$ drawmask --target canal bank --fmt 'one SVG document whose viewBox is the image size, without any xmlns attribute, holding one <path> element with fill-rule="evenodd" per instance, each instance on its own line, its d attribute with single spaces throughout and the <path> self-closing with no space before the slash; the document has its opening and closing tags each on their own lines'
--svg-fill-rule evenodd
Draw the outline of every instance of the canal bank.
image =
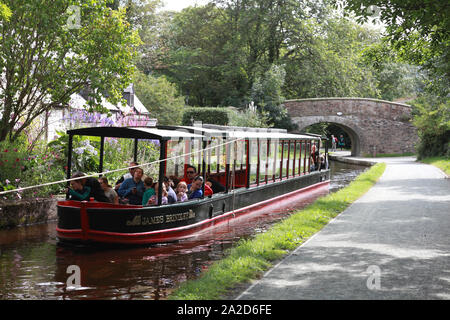
<svg viewBox="0 0 450 320">
<path fill-rule="evenodd" d="M 33 225 L 33 224 L 46 223 L 57 219 L 57 198 L 40 198 L 36 199 L 27 199 L 12 201 L 14 200 L 0 200 L 0 230 L 6 228 L 11 228 L 15 227 Z"/>
<path fill-rule="evenodd" d="M 369 160 L 387 162 L 386 171 L 374 187 L 333 220 L 328 225 L 267 272 L 264 276 L 237 295 L 237 299 L 287 300 L 308 299 L 351 299 L 450 299 L 450 284 L 448 276 L 450 269 L 450 239 L 447 234 L 450 229 L 450 181 L 442 171 L 432 166 L 415 162 L 415 157 L 381 158 Z"/>
</svg>

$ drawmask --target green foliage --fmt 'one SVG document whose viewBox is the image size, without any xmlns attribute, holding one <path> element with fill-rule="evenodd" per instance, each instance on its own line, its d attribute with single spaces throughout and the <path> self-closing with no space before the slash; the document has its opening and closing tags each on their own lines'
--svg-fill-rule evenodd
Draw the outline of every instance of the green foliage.
<svg viewBox="0 0 450 320">
<path fill-rule="evenodd" d="M 169 80 L 177 83 L 190 105 L 207 106 L 234 106 L 242 109 L 252 101 L 259 107 L 263 106 L 269 117 L 269 123 L 278 127 L 293 129 L 282 105 L 284 98 L 337 97 L 347 97 L 351 96 L 381 98 L 380 94 L 395 97 L 401 93 L 391 93 L 390 90 L 403 90 L 405 77 L 395 77 L 401 69 L 388 65 L 384 68 L 385 74 L 379 79 L 375 74 L 377 70 L 363 59 L 362 53 L 365 48 L 380 41 L 380 34 L 334 15 L 325 2 L 305 1 L 246 0 L 242 1 L 216 0 L 205 6 L 190 7 L 174 15 L 171 22 L 167 14 L 158 44 L 165 43 L 158 48 L 161 59 L 156 62 L 153 72 L 167 75 Z"/>
<path fill-rule="evenodd" d="M 197 107 L 193 108 L 187 108 L 183 114 L 182 125 L 193 125 L 192 121 L 200 121 L 203 123 L 213 124 L 220 125 L 228 125 L 229 121 L 228 110 L 227 108 L 216 108 Z"/>
<path fill-rule="evenodd" d="M 282 86 L 284 85 L 286 72 L 282 66 L 272 65 L 264 74 L 262 77 L 257 77 L 252 87 L 251 94 L 251 98 L 257 106 L 261 107 L 263 111 L 267 113 L 268 123 L 272 126 L 279 128 L 284 128 L 291 131 L 295 126 L 288 115 L 283 103 L 285 99 L 282 95 Z"/>
<path fill-rule="evenodd" d="M 362 51 L 362 60 L 365 65 L 373 67 L 374 71 L 374 76 L 378 84 L 377 86 L 379 90 L 381 99 L 392 101 L 399 98 L 412 97 L 416 96 L 419 91 L 423 91 L 423 75 L 419 72 L 418 67 L 404 62 L 400 59 L 394 49 L 390 46 L 389 42 L 383 40 L 373 44 Z"/>
<path fill-rule="evenodd" d="M 449 90 L 448 84 L 450 80 L 449 48 L 450 44 L 450 18 L 447 1 L 434 0 L 430 1 L 412 0 L 345 0 L 335 2 L 340 4 L 349 11 L 356 13 L 359 21 L 366 21 L 374 15 L 371 6 L 376 9 L 376 21 L 382 21 L 386 26 L 386 37 L 402 58 L 414 64 L 422 66 L 427 70 L 433 79 L 431 86 L 433 90 L 438 90 L 440 96 L 446 96 Z"/>
<path fill-rule="evenodd" d="M 377 33 L 345 19 L 329 16 L 326 22 L 321 24 L 314 20 L 309 20 L 304 23 L 308 38 L 308 42 L 299 44 L 299 51 L 288 56 L 285 63 L 287 75 L 284 90 L 287 98 L 346 97 L 365 97 L 378 98 L 379 94 L 373 68 L 365 64 L 361 59 L 362 50 L 377 40 Z"/>
<path fill-rule="evenodd" d="M 28 141 L 26 135 L 20 135 L 15 141 L 11 142 L 7 140 L 0 142 L 1 151 L 0 152 L 0 185 L 0 189 L 11 190 L 21 187 L 36 185 L 51 181 L 56 181 L 64 179 L 64 166 L 65 164 L 64 157 L 60 152 L 50 149 L 43 145 L 32 146 Z M 18 193 L 12 193 L 3 197 L 11 199 L 31 198 L 38 196 L 48 197 L 52 194 L 56 194 L 60 192 L 62 186 L 54 185 Z"/>
<path fill-rule="evenodd" d="M 28 157 L 28 151 L 26 147 L 26 138 L 22 136 L 14 142 L 4 141 L 0 142 L 0 182 L 5 183 L 6 180 L 13 181 L 17 178 L 20 178 L 27 166 L 26 161 Z"/>
<path fill-rule="evenodd" d="M 1 92 L 0 97 L 3 102 L 0 106 L 0 141 L 8 138 L 13 140 L 38 117 L 55 106 L 67 105 L 71 95 L 88 87 L 90 99 L 87 101 L 92 109 L 104 110 L 101 104 L 103 95 L 107 93 L 108 99 L 113 103 L 121 102 L 123 89 L 130 83 L 134 68 L 132 63 L 140 40 L 137 34 L 124 19 L 125 10 L 114 11 L 107 7 L 106 1 L 94 0 L 64 0 L 46 1 L 44 6 L 41 0 L 2 0 L 12 12 L 10 19 L 1 23 L 2 35 L 2 46 L 0 46 L 0 70 L 3 75 L 0 79 L 0 86 L 5 89 Z"/>
<path fill-rule="evenodd" d="M 4 3 L 0 1 L 0 19 L 8 21 L 10 17 L 11 17 L 12 13 L 8 6 L 4 4 Z"/>
<path fill-rule="evenodd" d="M 427 96 L 422 96 L 414 101 L 412 104 L 414 108 L 413 113 L 414 118 L 412 123 L 417 127 L 420 141 L 417 147 L 418 157 L 419 159 L 433 156 L 450 156 L 450 100 L 447 98 L 443 99 Z"/>
<path fill-rule="evenodd" d="M 139 97 L 141 101 L 147 108 L 150 113 L 150 116 L 158 119 L 158 124 L 165 125 L 180 125 L 184 108 L 184 98 L 178 94 L 176 86 L 168 81 L 164 76 L 156 77 L 150 75 L 146 75 L 140 72 L 136 72 L 134 78 L 134 82 L 136 93 Z"/>
<path fill-rule="evenodd" d="M 229 121 L 228 126 L 246 127 L 250 127 L 263 128 L 269 127 L 269 121 L 268 114 L 265 112 L 254 111 L 247 109 L 242 111 L 240 110 L 234 110 L 230 109 L 228 113 Z"/>
</svg>

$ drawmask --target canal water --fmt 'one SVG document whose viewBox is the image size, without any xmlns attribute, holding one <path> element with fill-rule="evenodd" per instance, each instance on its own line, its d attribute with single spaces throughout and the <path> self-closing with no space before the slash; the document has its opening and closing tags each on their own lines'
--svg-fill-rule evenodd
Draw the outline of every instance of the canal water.
<svg viewBox="0 0 450 320">
<path fill-rule="evenodd" d="M 67 247 L 59 245 L 56 236 L 56 222 L 6 230 L 0 230 L 0 299 L 147 299 L 157 300 L 164 299 L 182 282 L 197 277 L 215 261 L 223 257 L 229 248 L 241 239 L 251 237 L 258 233 L 262 232 L 294 210 L 302 208 L 319 197 L 343 187 L 368 167 L 340 163 L 332 161 L 331 166 L 331 181 L 330 190 L 319 189 L 315 193 L 299 197 L 295 202 L 289 201 L 281 206 L 261 208 L 257 211 L 218 226 L 189 239 L 172 243 L 130 248 L 97 248 Z M 73 268 L 79 268 L 81 276 L 80 281 L 81 287 L 71 286 L 74 273 Z"/>
</svg>

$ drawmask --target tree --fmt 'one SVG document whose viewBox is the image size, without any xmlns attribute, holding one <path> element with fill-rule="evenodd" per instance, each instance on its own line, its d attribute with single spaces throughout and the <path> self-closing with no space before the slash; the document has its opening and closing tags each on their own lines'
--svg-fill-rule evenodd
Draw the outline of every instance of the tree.
<svg viewBox="0 0 450 320">
<path fill-rule="evenodd" d="M 358 21 L 366 21 L 372 16 L 386 25 L 386 36 L 400 55 L 410 62 L 424 67 L 434 78 L 442 96 L 448 95 L 448 85 L 450 78 L 450 17 L 449 12 L 450 6 L 448 1 L 436 0 L 423 1 L 419 0 L 342 0 L 335 3 L 342 3 L 344 8 L 355 13 L 358 17 Z"/>
<path fill-rule="evenodd" d="M 0 142 L 8 137 L 12 141 L 36 118 L 53 107 L 67 104 L 72 94 L 88 87 L 89 95 L 88 105 L 91 110 L 105 111 L 101 105 L 102 97 L 106 96 L 113 104 L 121 100 L 123 90 L 129 83 L 134 70 L 133 61 L 139 41 L 139 37 L 125 20 L 125 10 L 112 10 L 106 6 L 108 1 L 94 0 L 85 1 L 79 0 L 3 0 L 11 10 L 12 14 L 9 20 L 2 19 L 0 27 L 1 44 L 0 51 L 0 68 L 2 75 L 0 79 Z"/>
<path fill-rule="evenodd" d="M 417 147 L 418 157 L 423 158 L 434 156 L 445 156 L 450 157 L 450 103 L 448 98 L 446 99 L 426 96 L 422 96 L 413 102 L 414 124 L 418 129 L 419 139 L 420 137 L 419 143 Z"/>
<path fill-rule="evenodd" d="M 409 98 L 417 96 L 418 92 L 423 90 L 423 76 L 420 72 L 418 67 L 404 62 L 398 56 L 396 52 L 387 41 L 381 40 L 369 46 L 362 51 L 362 61 L 367 65 L 374 69 L 374 76 L 378 82 L 377 86 L 380 92 L 380 98 L 386 100 L 392 101 L 399 98 Z"/>
<path fill-rule="evenodd" d="M 345 97 L 355 96 L 360 97 L 370 97 L 377 98 L 379 94 L 373 68 L 361 60 L 361 54 L 364 48 L 377 41 L 377 34 L 346 19 L 330 16 L 329 16 L 326 23 L 318 23 L 315 19 L 304 22 L 307 42 L 297 43 L 297 50 L 283 61 L 286 67 L 286 83 L 283 89 L 287 98 Z"/>
<path fill-rule="evenodd" d="M 134 82 L 136 93 L 142 102 L 147 108 L 151 116 L 158 119 L 158 124 L 165 125 L 180 125 L 184 109 L 184 98 L 178 94 L 178 90 L 175 85 L 171 83 L 163 76 L 157 77 L 150 75 L 146 75 L 138 71 L 134 77 Z"/>
<path fill-rule="evenodd" d="M 265 73 L 263 77 L 258 77 L 253 84 L 251 93 L 251 97 L 255 104 L 262 108 L 262 113 L 267 113 L 268 123 L 278 128 L 284 128 L 288 130 L 292 130 L 296 127 L 288 115 L 286 109 L 283 104 L 285 100 L 282 94 L 282 89 L 285 79 L 286 72 L 282 66 L 272 65 L 270 69 Z"/>
<path fill-rule="evenodd" d="M 232 34 L 221 11 L 212 4 L 200 7 L 189 7 L 174 16 L 170 26 L 170 37 L 167 41 L 167 49 L 165 63 L 166 67 L 154 71 L 166 75 L 169 80 L 177 84 L 188 99 L 187 104 L 194 106 L 220 106 L 241 104 L 245 103 L 242 98 L 249 89 L 247 74 L 243 65 L 242 57 L 245 56 L 242 47 L 236 46 L 232 39 Z"/>
</svg>

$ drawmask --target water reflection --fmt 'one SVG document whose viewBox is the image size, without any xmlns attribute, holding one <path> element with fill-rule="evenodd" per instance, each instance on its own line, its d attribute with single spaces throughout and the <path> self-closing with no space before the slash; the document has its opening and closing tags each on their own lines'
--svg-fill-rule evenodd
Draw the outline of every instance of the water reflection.
<svg viewBox="0 0 450 320">
<path fill-rule="evenodd" d="M 0 299 L 165 299 L 178 284 L 189 279 L 194 279 L 213 262 L 223 257 L 228 249 L 239 240 L 264 231 L 274 222 L 286 217 L 292 210 L 303 207 L 329 191 L 325 187 L 311 194 L 297 196 L 277 204 L 260 208 L 242 217 L 223 223 L 192 238 L 178 242 L 151 246 L 120 248 L 87 248 L 67 247 L 59 245 L 56 238 L 56 222 L 0 231 Z M 68 289 L 66 283 L 69 276 L 66 269 L 71 265 L 78 265 L 81 271 L 81 287 L 73 290 Z M 331 168 L 339 178 L 336 183 L 332 183 L 331 188 L 336 189 L 343 185 L 345 178 L 353 175 L 355 168 L 350 169 L 350 174 L 339 164 Z M 359 166 L 359 172 L 365 168 Z M 347 172 L 339 175 L 343 171 Z"/>
<path fill-rule="evenodd" d="M 330 192 L 335 192 L 349 184 L 352 181 L 360 174 L 369 168 L 369 167 L 352 164 L 339 162 L 335 161 L 330 161 L 331 180 L 330 185 Z"/>
</svg>

